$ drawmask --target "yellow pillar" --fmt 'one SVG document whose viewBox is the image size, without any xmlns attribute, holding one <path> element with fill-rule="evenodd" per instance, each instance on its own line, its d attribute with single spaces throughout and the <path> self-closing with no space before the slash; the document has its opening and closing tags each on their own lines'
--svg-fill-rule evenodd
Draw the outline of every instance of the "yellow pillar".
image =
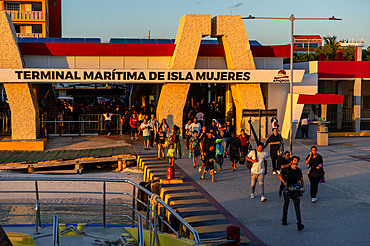
<svg viewBox="0 0 370 246">
<path fill-rule="evenodd" d="M 223 45 L 225 52 L 225 58 L 228 69 L 255 69 L 255 66 L 252 53 L 243 21 L 241 16 L 233 15 L 231 16 L 217 16 L 212 19 L 212 36 L 218 37 L 219 42 Z M 242 109 L 265 109 L 261 87 L 259 83 L 232 83 L 230 85 L 232 93 L 232 97 L 234 101 L 236 109 L 236 124 L 237 134 L 242 129 L 247 129 L 249 132 L 249 126 L 246 118 L 242 119 Z M 252 118 L 253 124 L 257 132 L 258 122 L 258 118 Z"/>
<path fill-rule="evenodd" d="M 7 96 L 11 112 L 12 138 L 13 140 L 32 139 L 36 139 L 38 136 L 40 127 L 40 123 L 38 114 L 39 112 L 36 98 L 30 84 L 28 83 L 19 83 L 5 82 L 4 86 Z M 10 16 L 3 11 L 0 11 L 0 37 L 2 37 L 0 45 L 0 69 L 5 68 L 23 68 L 23 64 L 17 43 L 16 33 L 13 25 Z"/>
<path fill-rule="evenodd" d="M 194 69 L 196 62 L 202 37 L 203 36 L 210 35 L 211 31 L 211 15 L 199 15 L 187 14 L 181 18 L 175 41 L 176 47 L 169 64 L 169 69 Z M 175 124 L 182 129 L 183 121 L 183 111 L 187 98 L 188 92 L 190 87 L 190 83 L 165 83 L 162 87 L 157 107 L 157 117 L 160 122 L 164 118 L 166 118 L 171 128 Z"/>
</svg>

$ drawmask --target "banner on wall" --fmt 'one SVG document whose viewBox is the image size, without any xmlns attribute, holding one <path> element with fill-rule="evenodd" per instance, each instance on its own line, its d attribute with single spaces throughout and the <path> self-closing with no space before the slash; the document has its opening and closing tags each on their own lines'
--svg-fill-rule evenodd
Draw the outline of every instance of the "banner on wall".
<svg viewBox="0 0 370 246">
<path fill-rule="evenodd" d="M 183 82 L 190 83 L 290 83 L 290 70 L 230 70 L 226 69 L 218 70 L 211 69 L 203 70 L 198 69 L 188 70 L 142 70 L 138 69 L 118 70 L 102 70 L 80 69 L 0 69 L 0 82 L 16 82 L 39 83 L 179 83 Z M 304 74 L 304 70 L 294 70 L 293 77 L 295 83 L 301 82 Z"/>
</svg>

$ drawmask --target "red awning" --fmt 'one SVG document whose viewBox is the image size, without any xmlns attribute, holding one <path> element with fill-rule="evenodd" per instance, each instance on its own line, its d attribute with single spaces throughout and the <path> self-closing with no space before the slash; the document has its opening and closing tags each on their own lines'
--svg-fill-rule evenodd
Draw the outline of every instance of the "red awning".
<svg viewBox="0 0 370 246">
<path fill-rule="evenodd" d="M 344 96 L 344 95 L 325 94 L 321 94 L 309 95 L 300 94 L 298 100 L 297 104 L 342 104 Z"/>
</svg>

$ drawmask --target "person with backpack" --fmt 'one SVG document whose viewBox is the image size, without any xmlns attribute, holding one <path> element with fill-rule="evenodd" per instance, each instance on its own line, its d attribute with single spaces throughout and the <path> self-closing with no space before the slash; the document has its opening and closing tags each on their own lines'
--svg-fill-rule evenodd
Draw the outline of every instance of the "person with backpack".
<svg viewBox="0 0 370 246">
<path fill-rule="evenodd" d="M 264 178 L 266 174 L 267 176 L 267 159 L 270 155 L 266 152 L 262 150 L 264 145 L 262 142 L 258 142 L 257 145 L 257 149 L 255 150 L 251 150 L 247 156 L 246 159 L 248 162 L 252 162 L 253 164 L 251 168 L 251 193 L 250 198 L 253 199 L 255 198 L 255 186 L 257 181 L 258 181 L 261 188 L 261 202 L 263 202 L 267 200 L 267 199 L 264 195 Z"/>
<path fill-rule="evenodd" d="M 287 217 L 288 213 L 289 201 L 292 200 L 294 204 L 295 211 L 297 220 L 297 230 L 300 231 L 305 228 L 302 223 L 300 209 L 300 198 L 304 190 L 304 184 L 302 172 L 297 166 L 300 159 L 298 156 L 293 156 L 291 164 L 289 167 L 284 168 L 278 177 L 284 185 L 284 201 L 283 210 L 282 225 L 287 226 Z"/>
</svg>

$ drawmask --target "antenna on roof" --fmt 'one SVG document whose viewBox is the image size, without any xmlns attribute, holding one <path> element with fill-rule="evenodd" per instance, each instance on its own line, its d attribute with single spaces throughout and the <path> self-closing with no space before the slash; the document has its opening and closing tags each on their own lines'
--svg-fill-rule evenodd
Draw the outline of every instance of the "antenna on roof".
<svg viewBox="0 0 370 246">
<path fill-rule="evenodd" d="M 152 38 L 150 36 L 150 29 L 148 32 L 148 39 Z"/>
</svg>

